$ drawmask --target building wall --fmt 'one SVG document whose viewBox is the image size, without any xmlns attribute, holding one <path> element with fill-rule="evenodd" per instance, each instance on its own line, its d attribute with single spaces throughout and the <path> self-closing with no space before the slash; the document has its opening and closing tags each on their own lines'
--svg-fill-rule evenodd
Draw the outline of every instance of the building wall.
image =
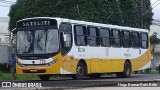
<svg viewBox="0 0 160 90">
<path fill-rule="evenodd" d="M 10 51 L 10 45 L 9 47 L 10 43 L 9 38 L 10 33 L 8 29 L 9 18 L 7 17 L 0 17 L 0 64 L 3 63 L 7 63 L 8 62 L 8 58 L 9 58 L 11 52 Z"/>
<path fill-rule="evenodd" d="M 155 53 L 151 54 L 153 55 L 153 60 L 155 64 L 155 66 L 159 66 L 160 64 L 160 54 Z"/>
<path fill-rule="evenodd" d="M 155 31 L 157 33 L 157 37 L 160 38 L 160 20 L 154 20 L 153 19 L 152 24 L 150 27 L 150 37 Z"/>
<path fill-rule="evenodd" d="M 157 34 L 157 38 L 159 38 L 160 40 L 160 21 L 154 20 L 151 22 L 153 23 L 150 27 L 150 34 L 149 32 L 150 37 L 155 31 Z M 160 54 L 155 53 L 151 54 L 153 55 L 153 60 L 155 64 L 155 66 L 159 66 L 160 64 Z M 154 47 L 155 52 L 160 52 L 160 44 L 155 45 L 155 49 Z M 151 46 L 151 48 L 152 48 L 152 47 Z"/>
<path fill-rule="evenodd" d="M 9 18 L 7 17 L 0 17 L 0 45 L 8 45 L 10 43 L 9 38 L 9 32 L 8 28 Z"/>
<path fill-rule="evenodd" d="M 8 46 L 4 45 L 2 46 L 0 46 L 0 63 L 8 63 L 9 57 L 11 52 L 10 51 Z"/>
<path fill-rule="evenodd" d="M 158 25 L 151 25 L 150 28 L 150 34 L 149 32 L 150 37 L 155 31 L 157 34 L 157 38 L 160 38 L 160 26 Z"/>
<path fill-rule="evenodd" d="M 155 32 L 157 32 L 158 36 L 157 34 L 157 37 L 160 38 L 160 26 L 156 25 L 151 25 L 150 28 L 150 36 Z"/>
<path fill-rule="evenodd" d="M 158 33 L 157 34 L 157 38 L 159 38 L 160 40 L 160 21 L 154 20 L 151 22 L 154 23 L 150 26 L 150 30 L 149 34 L 150 36 L 153 35 L 154 32 Z M 155 45 L 155 52 L 160 52 L 160 44 L 156 44 L 158 45 Z"/>
</svg>

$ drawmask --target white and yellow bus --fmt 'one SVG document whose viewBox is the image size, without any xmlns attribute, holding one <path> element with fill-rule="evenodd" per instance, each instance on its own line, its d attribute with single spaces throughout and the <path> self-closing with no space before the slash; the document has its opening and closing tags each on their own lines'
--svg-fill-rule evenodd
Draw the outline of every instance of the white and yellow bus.
<svg viewBox="0 0 160 90">
<path fill-rule="evenodd" d="M 119 77 L 126 77 L 124 78 L 130 77 L 132 71 L 135 71 L 147 68 L 150 64 L 150 46 L 148 34 L 148 30 L 121 26 L 105 24 L 96 23 L 83 21 L 73 20 L 60 18 L 44 17 L 36 17 L 30 18 L 23 19 L 17 22 L 16 28 L 14 31 L 16 34 L 16 53 L 17 61 L 16 70 L 17 74 L 34 74 L 38 75 L 41 80 L 48 80 L 52 74 L 59 74 L 57 75 L 65 74 L 69 74 L 75 79 L 83 79 L 87 75 L 92 78 L 96 78 L 100 77 L 104 73 L 115 73 Z"/>
</svg>

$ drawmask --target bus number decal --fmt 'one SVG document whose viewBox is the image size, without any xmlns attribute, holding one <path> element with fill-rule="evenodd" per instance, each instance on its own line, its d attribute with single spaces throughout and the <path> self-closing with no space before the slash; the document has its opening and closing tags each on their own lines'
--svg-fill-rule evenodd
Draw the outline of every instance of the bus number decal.
<svg viewBox="0 0 160 90">
<path fill-rule="evenodd" d="M 78 48 L 78 52 L 85 52 L 85 48 Z"/>
</svg>

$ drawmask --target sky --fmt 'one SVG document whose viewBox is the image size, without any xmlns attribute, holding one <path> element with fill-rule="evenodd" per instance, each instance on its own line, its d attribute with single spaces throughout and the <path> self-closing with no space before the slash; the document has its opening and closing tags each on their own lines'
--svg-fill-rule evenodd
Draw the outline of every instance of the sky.
<svg viewBox="0 0 160 90">
<path fill-rule="evenodd" d="M 151 2 L 152 4 L 151 5 L 153 5 L 152 8 L 153 8 L 152 12 L 155 14 L 153 15 L 153 19 L 160 20 L 160 0 L 151 0 Z M 158 6 L 156 6 L 157 4 Z M 157 2 L 156 1 L 157 1 Z M 156 3 L 155 2 L 156 2 Z M 155 4 L 154 3 L 155 3 Z M 153 4 L 154 4 L 154 5 Z"/>
<path fill-rule="evenodd" d="M 10 7 L 13 2 L 16 2 L 16 0 L 0 0 L 0 17 L 8 17 L 8 14 L 10 9 Z M 160 20 L 160 0 L 151 0 L 151 2 L 152 4 L 151 5 L 153 5 L 152 7 L 153 7 L 153 9 L 152 12 L 155 14 L 153 15 L 153 19 Z M 157 4 L 158 6 L 156 6 Z M 157 1 L 157 2 L 156 1 Z M 156 2 L 156 3 L 155 2 Z M 155 3 L 155 4 L 154 3 Z M 154 4 L 154 5 L 153 4 Z M 159 5 L 158 4 L 159 4 Z"/>
</svg>

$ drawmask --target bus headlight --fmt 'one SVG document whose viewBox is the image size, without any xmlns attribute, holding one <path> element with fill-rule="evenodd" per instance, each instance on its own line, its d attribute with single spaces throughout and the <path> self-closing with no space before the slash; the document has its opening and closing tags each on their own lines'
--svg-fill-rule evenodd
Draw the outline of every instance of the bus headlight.
<svg viewBox="0 0 160 90">
<path fill-rule="evenodd" d="M 23 67 L 25 66 L 21 63 L 17 61 L 18 66 Z"/>
<path fill-rule="evenodd" d="M 56 60 L 53 60 L 46 64 L 47 66 L 51 66 L 52 65 L 58 61 L 58 59 L 54 59 Z"/>
</svg>

